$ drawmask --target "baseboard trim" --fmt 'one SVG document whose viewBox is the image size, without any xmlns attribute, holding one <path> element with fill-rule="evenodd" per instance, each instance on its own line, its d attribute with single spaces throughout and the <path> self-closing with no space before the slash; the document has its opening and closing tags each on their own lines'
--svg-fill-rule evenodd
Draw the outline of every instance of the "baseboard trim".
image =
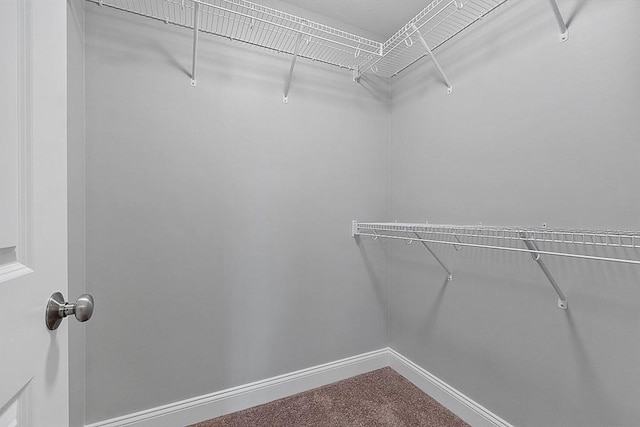
<svg viewBox="0 0 640 427">
<path fill-rule="evenodd" d="M 144 427 L 171 427 L 188 425 L 269 402 L 371 371 L 389 366 L 389 349 L 382 349 L 282 375 L 213 393 L 107 420 L 87 425 L 87 427 L 123 427 L 127 426 Z"/>
<path fill-rule="evenodd" d="M 502 419 L 389 347 L 352 357 L 236 387 L 115 418 L 91 424 L 85 427 L 171 427 L 188 425 L 272 401 L 388 366 L 395 370 L 473 427 L 514 427 Z"/>
<path fill-rule="evenodd" d="M 513 426 L 476 402 L 394 350 L 389 348 L 389 352 L 390 366 L 400 374 L 463 420 L 467 423 L 474 427 L 513 427 Z"/>
</svg>

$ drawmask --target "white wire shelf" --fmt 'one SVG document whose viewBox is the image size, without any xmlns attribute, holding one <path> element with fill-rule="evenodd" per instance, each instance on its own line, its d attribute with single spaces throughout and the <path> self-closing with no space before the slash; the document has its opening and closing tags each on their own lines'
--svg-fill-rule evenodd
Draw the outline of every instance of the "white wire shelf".
<svg viewBox="0 0 640 427">
<path fill-rule="evenodd" d="M 640 265 L 640 258 L 621 258 L 610 256 L 591 255 L 571 250 L 575 246 L 622 249 L 626 252 L 640 249 L 640 231 L 614 231 L 550 228 L 544 227 L 532 228 L 471 225 L 439 225 L 424 223 L 362 223 L 352 221 L 352 237 L 368 236 L 374 239 L 383 238 L 402 240 L 407 243 L 420 242 L 429 252 L 446 272 L 448 280 L 453 280 L 452 272 L 429 245 L 431 243 L 449 245 L 460 251 L 463 247 L 484 248 L 508 251 L 529 253 L 538 264 L 558 296 L 558 307 L 566 310 L 569 303 L 542 259 L 542 255 L 546 255 Z M 538 243 L 545 244 L 544 250 L 539 248 Z M 515 244 L 516 240 L 520 245 Z"/>
<path fill-rule="evenodd" d="M 255 3 L 242 0 L 87 0 L 94 3 L 184 27 L 194 29 L 194 5 L 199 4 L 200 22 L 199 31 L 247 43 L 283 53 L 294 55 L 298 34 L 304 39 L 297 56 L 354 71 L 357 78 L 366 73 L 373 73 L 385 77 L 394 76 L 425 56 L 425 52 L 414 42 L 415 34 L 414 25 L 421 31 L 433 51 L 508 0 L 434 0 L 402 28 L 386 41 L 382 43 Z"/>
<path fill-rule="evenodd" d="M 294 55 L 298 37 L 303 37 L 298 56 L 353 71 L 363 57 L 369 54 L 380 54 L 382 43 L 274 9 L 251 2 L 241 0 L 87 0 L 92 2 L 190 29 L 194 29 L 194 9 L 199 5 L 199 31 L 228 38 L 275 51 Z"/>
<path fill-rule="evenodd" d="M 284 91 L 283 101 L 288 103 L 288 93 L 296 61 L 299 57 L 335 66 L 351 71 L 354 81 L 358 81 L 364 74 L 371 73 L 384 77 L 393 77 L 424 57 L 429 57 L 447 84 L 449 94 L 454 89 L 432 52 L 449 40 L 486 16 L 509 0 L 433 0 L 419 13 L 386 41 L 382 43 L 310 20 L 244 0 L 86 0 L 93 3 L 114 8 L 187 28 L 193 29 L 192 85 L 197 86 L 196 72 L 197 68 L 198 38 L 201 32 L 228 38 L 293 56 L 291 67 Z M 549 0 L 561 32 L 559 41 L 567 41 L 568 31 L 557 4 L 557 0 Z"/>
<path fill-rule="evenodd" d="M 508 0 L 434 0 L 418 14 L 386 41 L 383 45 L 382 55 L 376 54 L 371 54 L 358 66 L 357 73 L 358 77 L 368 73 L 374 73 L 386 77 L 391 77 L 395 76 L 419 60 L 428 56 L 418 41 L 418 30 L 433 52 L 449 40 L 486 16 Z"/>
<path fill-rule="evenodd" d="M 354 235 L 360 235 L 406 240 L 422 240 L 430 242 L 458 246 L 485 247 L 520 252 L 538 253 L 551 255 L 627 263 L 640 265 L 640 259 L 624 259 L 600 256 L 579 254 L 567 251 L 570 245 L 640 249 L 640 232 L 566 229 L 539 227 L 535 228 L 459 225 L 443 225 L 412 223 L 363 223 L 355 222 L 353 231 Z M 522 242 L 524 240 L 542 243 L 559 244 L 552 250 L 532 250 L 510 246 L 505 243 L 515 241 Z M 415 233 L 423 235 L 424 239 L 416 238 Z"/>
</svg>

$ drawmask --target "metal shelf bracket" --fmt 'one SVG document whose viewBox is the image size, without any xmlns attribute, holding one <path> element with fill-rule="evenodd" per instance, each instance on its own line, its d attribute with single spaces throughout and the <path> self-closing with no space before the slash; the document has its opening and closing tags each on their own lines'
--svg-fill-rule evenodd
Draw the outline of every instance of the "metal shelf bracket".
<svg viewBox="0 0 640 427">
<path fill-rule="evenodd" d="M 417 239 L 416 240 L 421 242 L 422 244 L 433 257 L 445 271 L 447 274 L 447 280 L 452 282 L 453 276 L 451 271 L 437 255 L 417 232 L 413 232 Z M 354 220 L 352 224 L 351 234 L 354 238 L 360 234 L 358 227 L 358 222 Z M 412 237 L 407 237 L 407 243 L 409 244 L 413 242 Z M 376 240 L 377 236 L 373 238 Z"/>
<path fill-rule="evenodd" d="M 558 300 L 557 307 L 564 310 L 568 310 L 568 303 L 566 298 L 564 294 L 551 274 L 547 267 L 544 263 L 539 252 L 539 249 L 534 241 L 527 239 L 526 233 L 522 232 L 520 235 L 523 241 L 526 246 L 531 252 L 531 256 L 537 263 L 551 284 L 558 296 Z"/>
<path fill-rule="evenodd" d="M 290 68 L 289 73 L 285 87 L 283 97 L 283 103 L 288 103 L 288 95 L 293 74 L 295 65 L 297 60 L 301 45 L 302 41 L 302 26 L 300 31 L 297 36 L 295 49 Z"/>
<path fill-rule="evenodd" d="M 447 273 L 447 280 L 451 282 L 453 278 L 451 270 L 447 267 L 431 248 L 427 244 L 424 240 L 419 240 L 422 244 L 433 257 Z M 415 236 L 419 239 L 422 239 L 420 235 L 419 234 L 414 232 Z"/>
<path fill-rule="evenodd" d="M 435 57 L 432 51 L 429 47 L 426 41 L 419 30 L 415 24 L 412 24 L 411 28 L 417 35 L 421 43 L 440 74 L 446 83 L 448 88 L 446 93 L 451 94 L 453 90 L 452 85 Z"/>
<path fill-rule="evenodd" d="M 560 30 L 559 40 L 561 43 L 568 40 L 568 29 L 560 11 L 556 0 L 549 0 L 555 16 Z"/>
<path fill-rule="evenodd" d="M 193 20 L 194 24 L 193 45 L 192 71 L 191 85 L 195 87 L 197 84 L 196 72 L 197 64 L 198 40 L 199 36 L 200 18 L 200 3 L 196 2 L 194 8 L 194 13 Z"/>
</svg>

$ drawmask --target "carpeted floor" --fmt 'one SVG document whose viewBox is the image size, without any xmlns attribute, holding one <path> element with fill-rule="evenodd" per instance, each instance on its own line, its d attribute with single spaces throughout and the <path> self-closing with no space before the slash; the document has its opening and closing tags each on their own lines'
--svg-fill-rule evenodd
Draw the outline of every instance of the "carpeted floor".
<svg viewBox="0 0 640 427">
<path fill-rule="evenodd" d="M 462 427 L 468 425 L 392 369 L 388 367 L 299 394 L 193 425 L 192 427 L 359 427 Z"/>
</svg>

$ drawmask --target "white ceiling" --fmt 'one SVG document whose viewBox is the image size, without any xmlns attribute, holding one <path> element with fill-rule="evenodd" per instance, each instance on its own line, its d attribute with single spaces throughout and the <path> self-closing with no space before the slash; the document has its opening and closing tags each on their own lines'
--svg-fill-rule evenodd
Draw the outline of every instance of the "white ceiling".
<svg viewBox="0 0 640 427">
<path fill-rule="evenodd" d="M 431 2 L 428 0 L 281 0 L 287 3 L 339 20 L 380 36 L 380 41 L 385 41 Z"/>
</svg>

